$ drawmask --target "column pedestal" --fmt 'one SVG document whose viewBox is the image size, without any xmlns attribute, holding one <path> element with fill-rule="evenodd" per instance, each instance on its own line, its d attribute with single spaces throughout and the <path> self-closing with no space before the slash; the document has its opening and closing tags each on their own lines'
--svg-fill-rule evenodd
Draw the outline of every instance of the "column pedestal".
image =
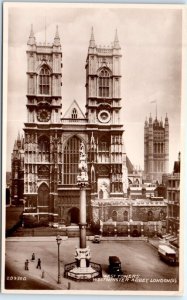
<svg viewBox="0 0 187 300">
<path fill-rule="evenodd" d="M 101 276 L 101 266 L 98 264 L 90 262 L 91 256 L 89 247 L 86 246 L 86 191 L 86 187 L 88 184 L 87 163 L 86 160 L 85 147 L 83 143 L 81 143 L 80 148 L 80 153 L 79 174 L 77 177 L 77 183 L 80 188 L 80 221 L 79 226 L 80 230 L 79 243 L 79 248 L 76 248 L 75 259 L 75 263 L 72 263 L 72 268 L 67 270 L 66 276 L 78 280 L 90 280 L 96 277 Z"/>
<path fill-rule="evenodd" d="M 84 248 L 76 248 L 75 258 L 76 264 L 76 266 L 67 273 L 67 276 L 73 278 L 77 280 L 89 280 L 99 276 L 100 275 L 99 271 L 91 267 L 90 262 L 91 257 L 90 252 L 90 248 L 88 247 Z"/>
</svg>

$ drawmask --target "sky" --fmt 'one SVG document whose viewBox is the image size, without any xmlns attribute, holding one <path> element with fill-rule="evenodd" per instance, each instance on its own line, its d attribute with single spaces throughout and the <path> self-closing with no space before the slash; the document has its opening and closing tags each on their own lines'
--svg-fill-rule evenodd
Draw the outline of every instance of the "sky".
<svg viewBox="0 0 187 300">
<path fill-rule="evenodd" d="M 96 44 L 108 46 L 113 42 L 116 28 L 118 32 L 118 36 L 121 48 L 122 57 L 121 62 L 121 91 L 122 103 L 121 122 L 124 126 L 124 141 L 127 154 L 134 166 L 144 168 L 144 120 L 151 114 L 155 119 L 156 111 L 156 105 L 152 101 L 157 101 L 157 118 L 164 120 L 167 112 L 169 120 L 170 131 L 169 158 L 169 171 L 172 171 L 174 160 L 176 160 L 181 149 L 180 141 L 181 89 L 182 30 L 182 14 L 181 9 L 174 9 L 152 8 L 134 8 L 126 6 L 97 6 L 89 5 L 80 7 L 73 5 L 56 7 L 47 5 L 35 5 L 17 6 L 8 10 L 8 35 L 5 39 L 8 43 L 8 69 L 7 100 L 7 124 L 7 171 L 11 170 L 11 154 L 18 131 L 22 132 L 23 124 L 27 120 L 26 105 L 27 76 L 26 78 L 27 64 L 26 54 L 27 43 L 32 23 L 37 43 L 45 41 L 45 23 L 47 42 L 52 43 L 55 35 L 56 25 L 58 25 L 63 55 L 63 61 L 62 77 L 63 81 L 62 92 L 62 114 L 64 114 L 72 101 L 75 99 L 85 113 L 86 92 L 85 87 L 86 76 L 85 65 L 91 31 L 93 25 Z"/>
</svg>

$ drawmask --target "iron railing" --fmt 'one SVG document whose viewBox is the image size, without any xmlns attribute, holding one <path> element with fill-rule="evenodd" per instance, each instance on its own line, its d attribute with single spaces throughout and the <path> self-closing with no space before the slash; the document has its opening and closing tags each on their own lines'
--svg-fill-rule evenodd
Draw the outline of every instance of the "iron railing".
<svg viewBox="0 0 187 300">
<path fill-rule="evenodd" d="M 76 266 L 77 268 L 77 264 L 76 262 L 72 262 L 64 265 L 64 277 L 67 278 L 69 277 L 70 278 L 77 280 L 88 280 L 88 273 L 81 273 L 81 277 L 78 275 L 70 271 L 72 271 Z M 90 280 L 92 280 L 97 277 L 97 278 L 102 277 L 102 268 L 100 264 L 94 262 L 90 262 L 90 267 L 91 267 L 96 271 L 91 274 L 90 275 Z"/>
</svg>

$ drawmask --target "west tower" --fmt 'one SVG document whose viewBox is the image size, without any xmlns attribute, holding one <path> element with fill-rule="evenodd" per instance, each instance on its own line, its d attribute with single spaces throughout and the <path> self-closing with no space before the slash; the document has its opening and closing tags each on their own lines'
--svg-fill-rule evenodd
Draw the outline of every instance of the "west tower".
<svg viewBox="0 0 187 300">
<path fill-rule="evenodd" d="M 92 29 L 88 50 L 86 65 L 86 116 L 88 120 L 87 131 L 88 131 L 89 151 L 89 177 L 91 181 L 91 195 L 92 199 L 116 199 L 123 198 L 127 190 L 127 181 L 126 158 L 123 141 L 123 132 L 124 132 L 120 117 L 121 105 L 121 95 L 120 91 L 121 85 L 121 72 L 120 68 L 121 62 L 121 49 L 118 37 L 117 30 L 112 45 L 107 47 L 97 47 Z"/>
<path fill-rule="evenodd" d="M 57 150 L 60 146 L 60 135 L 59 131 L 60 127 L 61 97 L 62 74 L 61 70 L 62 64 L 61 65 L 62 56 L 60 40 L 57 26 L 53 44 L 42 43 L 37 43 L 32 26 L 27 44 L 27 106 L 27 121 L 24 128 L 25 136 L 25 143 L 24 147 L 25 152 L 24 165 L 24 194 L 28 205 L 37 208 L 37 217 L 48 215 L 53 216 L 54 212 L 54 202 L 57 195 L 57 183 L 59 179 L 61 171 L 60 161 L 60 157 L 57 157 Z"/>
</svg>

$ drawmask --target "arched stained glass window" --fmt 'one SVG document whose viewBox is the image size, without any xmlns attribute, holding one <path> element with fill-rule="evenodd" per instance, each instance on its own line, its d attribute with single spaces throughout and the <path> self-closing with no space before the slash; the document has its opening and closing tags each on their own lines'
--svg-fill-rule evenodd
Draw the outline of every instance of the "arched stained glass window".
<svg viewBox="0 0 187 300">
<path fill-rule="evenodd" d="M 42 94 L 47 94 L 47 96 L 50 92 L 50 72 L 47 66 L 45 66 L 40 70 L 39 77 L 39 93 Z"/>
<path fill-rule="evenodd" d="M 162 222 L 163 219 L 164 221 L 165 215 L 163 211 L 162 209 L 159 214 L 159 218 Z"/>
<path fill-rule="evenodd" d="M 128 211 L 124 211 L 123 213 L 124 221 L 128 221 Z"/>
<path fill-rule="evenodd" d="M 117 221 L 117 211 L 113 210 L 115 211 L 112 211 L 112 221 L 115 221 L 113 222 Z"/>
<path fill-rule="evenodd" d="M 109 70 L 103 69 L 102 69 L 99 74 L 99 97 L 109 97 L 109 93 L 110 81 L 110 75 L 108 71 Z"/>
<path fill-rule="evenodd" d="M 148 221 L 153 221 L 153 212 L 152 211 L 148 211 Z"/>
<path fill-rule="evenodd" d="M 71 185 L 76 185 L 77 183 L 78 167 L 79 159 L 79 155 L 80 143 L 81 143 L 80 139 L 75 136 L 68 140 L 68 141 L 65 147 L 64 152 L 64 184 Z"/>
</svg>

